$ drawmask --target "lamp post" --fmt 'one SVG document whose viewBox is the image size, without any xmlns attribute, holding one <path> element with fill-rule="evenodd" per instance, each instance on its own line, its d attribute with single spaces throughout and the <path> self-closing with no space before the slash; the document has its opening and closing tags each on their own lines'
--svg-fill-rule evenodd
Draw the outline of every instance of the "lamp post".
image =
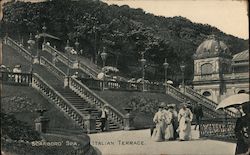
<svg viewBox="0 0 250 155">
<path fill-rule="evenodd" d="M 68 62 L 67 75 L 69 78 L 70 74 L 70 65 L 69 52 L 70 51 L 69 40 L 67 40 L 67 43 L 65 47 L 65 50 L 67 54 L 68 58 Z"/>
<path fill-rule="evenodd" d="M 34 63 L 39 63 L 39 40 L 40 38 L 38 30 L 35 36 L 36 42 L 36 54 L 34 58 Z"/>
<path fill-rule="evenodd" d="M 182 87 L 184 94 L 185 92 L 185 88 L 184 75 L 185 67 L 186 67 L 183 61 L 182 62 L 180 65 L 180 67 L 182 74 Z"/>
<path fill-rule="evenodd" d="M 145 69 L 146 59 L 144 57 L 144 51 L 142 54 L 142 58 L 140 60 L 142 68 L 142 87 L 143 85 L 142 91 L 146 91 L 145 88 Z"/>
<path fill-rule="evenodd" d="M 76 58 L 78 66 L 79 64 L 79 59 L 78 61 L 79 51 L 78 52 L 80 43 L 78 42 L 78 38 L 76 38 L 75 45 L 76 50 L 77 54 L 77 60 Z"/>
<path fill-rule="evenodd" d="M 46 33 L 47 27 L 46 28 L 45 24 L 44 22 L 42 29 L 44 34 L 43 39 L 43 44 L 47 43 L 46 42 L 45 31 Z"/>
<path fill-rule="evenodd" d="M 107 48 L 103 47 L 103 52 L 102 50 L 101 56 L 103 63 L 103 67 L 105 67 L 105 64 L 107 57 L 108 54 L 106 53 L 106 49 Z"/>
<path fill-rule="evenodd" d="M 167 70 L 169 66 L 169 64 L 167 62 L 167 58 L 165 58 L 165 62 L 163 64 L 165 72 L 163 73 L 165 73 L 164 75 L 165 79 L 164 77 L 165 84 L 166 86 L 167 82 Z"/>
<path fill-rule="evenodd" d="M 29 48 L 31 51 L 31 55 L 32 53 L 32 49 L 35 44 L 35 40 L 32 39 L 32 33 L 30 33 L 30 37 L 28 41 L 26 42 L 29 44 Z M 31 60 L 31 64 L 30 73 L 34 72 L 33 71 L 33 62 L 32 61 L 34 60 Z"/>
</svg>

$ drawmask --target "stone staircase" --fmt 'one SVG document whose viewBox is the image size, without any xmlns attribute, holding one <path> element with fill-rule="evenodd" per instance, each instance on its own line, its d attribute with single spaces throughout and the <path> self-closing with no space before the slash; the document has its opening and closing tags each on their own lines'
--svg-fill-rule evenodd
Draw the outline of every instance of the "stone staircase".
<svg viewBox="0 0 250 155">
<path fill-rule="evenodd" d="M 96 122 L 97 130 L 101 129 L 100 128 L 100 121 L 98 116 L 100 109 L 101 105 L 98 106 L 89 100 L 84 99 L 84 98 L 70 89 L 69 87 L 67 88 L 64 87 L 64 81 L 66 76 L 64 72 L 60 70 L 45 58 L 41 57 L 40 61 L 41 65 L 39 64 L 33 64 L 33 70 L 32 87 L 39 91 L 39 92 L 51 102 L 55 104 L 71 117 L 80 127 L 85 128 L 84 122 L 84 118 L 88 112 L 87 113 L 86 108 L 90 108 L 94 109 L 93 113 L 97 118 Z M 28 61 L 32 61 L 34 57 L 29 53 L 29 51 L 17 44 L 14 40 L 9 38 L 5 39 L 5 43 L 14 49 L 20 54 L 25 57 Z M 109 120 L 109 124 L 110 130 L 117 130 L 121 129 L 121 125 L 116 123 L 111 119 L 116 115 L 112 111 L 113 107 L 110 114 L 111 116 Z M 98 100 L 97 98 L 93 101 Z M 119 118 L 119 122 L 121 122 L 120 120 Z"/>
<path fill-rule="evenodd" d="M 167 85 L 166 93 L 172 96 L 178 100 L 182 102 L 185 101 L 190 101 L 190 102 L 193 107 L 197 105 L 199 103 L 202 105 L 204 114 L 206 118 L 218 118 L 225 117 L 225 113 L 227 116 L 228 117 L 235 117 L 237 116 L 234 112 L 227 110 L 222 111 L 216 110 L 215 111 L 217 104 L 203 96 L 199 94 L 193 90 L 189 90 L 192 88 L 185 88 L 185 93 L 175 88 L 170 85 Z"/>
<path fill-rule="evenodd" d="M 81 71 L 84 72 L 84 73 L 93 78 L 96 78 L 99 72 L 100 73 L 102 69 L 92 63 L 88 61 L 84 60 L 86 59 L 82 60 L 80 57 L 79 61 L 76 61 L 76 57 L 72 55 L 69 57 L 75 57 L 73 61 L 72 59 L 67 57 L 66 54 L 63 53 L 59 51 L 55 48 L 54 48 L 49 45 L 45 44 L 44 46 L 43 44 L 42 50 L 47 52 L 51 54 L 51 55 L 55 55 L 56 54 L 59 61 L 60 61 L 71 68 L 74 69 L 78 68 L 80 72 Z"/>
</svg>

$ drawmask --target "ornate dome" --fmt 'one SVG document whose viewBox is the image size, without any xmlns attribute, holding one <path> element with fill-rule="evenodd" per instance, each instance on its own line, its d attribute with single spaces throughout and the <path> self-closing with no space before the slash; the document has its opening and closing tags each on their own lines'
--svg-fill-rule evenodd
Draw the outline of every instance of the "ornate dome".
<svg viewBox="0 0 250 155">
<path fill-rule="evenodd" d="M 213 35 L 212 35 L 208 37 L 208 39 L 201 43 L 197 49 L 195 54 L 194 57 L 197 58 L 203 58 L 216 57 L 220 56 L 224 57 L 228 57 L 231 58 L 231 54 L 229 50 L 229 49 L 225 43 L 221 41 Z"/>
</svg>

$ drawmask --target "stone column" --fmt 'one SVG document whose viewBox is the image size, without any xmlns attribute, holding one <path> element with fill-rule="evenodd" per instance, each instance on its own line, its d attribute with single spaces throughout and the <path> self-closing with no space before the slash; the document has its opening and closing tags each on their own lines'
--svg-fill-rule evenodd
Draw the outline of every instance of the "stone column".
<svg viewBox="0 0 250 155">
<path fill-rule="evenodd" d="M 127 112 L 127 113 L 124 117 L 124 123 L 123 127 L 124 125 L 124 130 L 131 130 L 135 129 L 134 126 L 134 120 L 135 116 L 134 115 L 130 113 L 132 109 L 133 108 L 125 108 L 124 110 L 128 111 Z"/>
<path fill-rule="evenodd" d="M 36 110 L 39 114 L 40 112 L 40 116 L 35 120 L 35 130 L 42 133 L 46 133 L 48 128 L 49 119 L 47 117 L 43 116 L 43 113 L 47 110 L 43 109 L 38 109 L 40 110 Z"/>
<path fill-rule="evenodd" d="M 66 76 L 64 78 L 64 88 L 69 86 L 69 78 L 70 77 Z"/>
<path fill-rule="evenodd" d="M 92 113 L 93 109 L 89 108 L 84 110 L 88 111 L 88 115 L 87 113 L 84 120 L 84 122 L 86 129 L 86 130 L 88 134 L 94 133 L 98 132 L 96 130 L 96 119 L 95 115 L 94 117 Z"/>
</svg>

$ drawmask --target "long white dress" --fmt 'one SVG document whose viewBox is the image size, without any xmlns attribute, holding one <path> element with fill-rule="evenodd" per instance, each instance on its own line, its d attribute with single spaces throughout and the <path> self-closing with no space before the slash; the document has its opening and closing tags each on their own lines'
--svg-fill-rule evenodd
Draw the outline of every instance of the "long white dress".
<svg viewBox="0 0 250 155">
<path fill-rule="evenodd" d="M 169 110 L 165 110 L 167 111 L 164 111 L 165 115 L 165 119 L 166 117 L 165 121 L 166 125 L 165 130 L 165 140 L 169 140 L 174 138 L 174 130 L 172 122 L 173 116 L 173 115 Z"/>
<path fill-rule="evenodd" d="M 178 114 L 179 128 L 179 136 L 180 140 L 190 140 L 191 136 L 191 122 L 193 118 L 193 115 L 190 109 L 186 108 L 185 111 L 182 107 L 182 110 L 181 108 Z"/>
<path fill-rule="evenodd" d="M 153 120 L 156 124 L 156 127 L 153 132 L 152 137 L 153 140 L 159 142 L 164 140 L 165 130 L 165 115 L 163 111 L 158 111 L 155 115 L 153 119 Z"/>
</svg>

